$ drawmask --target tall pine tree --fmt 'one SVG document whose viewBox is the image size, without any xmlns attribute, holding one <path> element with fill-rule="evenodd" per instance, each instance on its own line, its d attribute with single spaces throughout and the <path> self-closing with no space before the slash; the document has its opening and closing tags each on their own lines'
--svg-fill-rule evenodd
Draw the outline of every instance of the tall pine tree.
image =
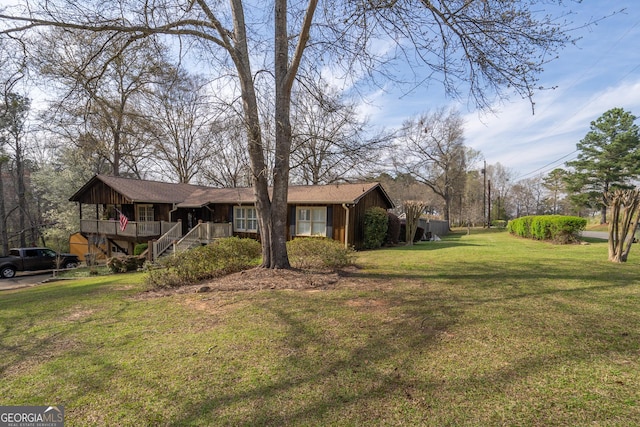
<svg viewBox="0 0 640 427">
<path fill-rule="evenodd" d="M 603 200 L 603 194 L 611 190 L 633 188 L 632 181 L 640 176 L 640 146 L 639 129 L 635 122 L 636 116 L 620 108 L 613 108 L 591 123 L 591 129 L 581 141 L 577 144 L 577 148 L 580 152 L 576 160 L 566 164 L 574 170 L 567 176 L 568 190 L 573 194 L 573 198 L 593 206 L 600 206 L 601 212 L 601 223 L 606 223 L 606 205 Z"/>
</svg>

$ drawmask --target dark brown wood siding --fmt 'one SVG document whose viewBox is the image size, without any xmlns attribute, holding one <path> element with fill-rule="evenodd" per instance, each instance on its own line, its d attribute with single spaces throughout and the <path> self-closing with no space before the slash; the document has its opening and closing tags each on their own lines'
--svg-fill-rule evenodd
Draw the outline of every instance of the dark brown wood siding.
<svg viewBox="0 0 640 427">
<path fill-rule="evenodd" d="M 366 211 L 370 208 L 375 207 L 380 207 L 386 210 L 391 207 L 378 187 L 375 191 L 371 191 L 359 200 L 355 207 L 351 209 L 351 215 L 349 226 L 350 241 L 356 249 L 362 249 L 364 242 L 364 219 Z"/>
<path fill-rule="evenodd" d="M 333 227 L 332 238 L 343 243 L 345 242 L 345 228 L 346 212 L 342 205 L 338 204 L 339 205 L 333 205 Z"/>
<path fill-rule="evenodd" d="M 170 212 L 172 208 L 172 204 L 154 204 L 154 221 L 164 221 L 171 222 L 171 217 Z"/>
<path fill-rule="evenodd" d="M 130 204 L 133 202 L 102 182 L 98 181 L 90 187 L 78 197 L 78 201 L 83 204 L 94 204 L 117 205 Z"/>
<path fill-rule="evenodd" d="M 348 208 L 349 215 L 348 234 L 347 244 L 361 250 L 364 243 L 364 216 L 366 211 L 372 207 L 380 207 L 386 210 L 392 207 L 380 189 L 379 188 L 362 197 L 355 206 L 351 204 Z M 347 210 L 340 204 L 333 204 L 331 205 L 325 205 L 332 211 L 331 216 L 331 233 L 329 237 L 342 243 L 345 243 L 345 234 L 347 226 L 346 214 Z M 290 239 L 290 231 L 295 228 L 291 225 L 295 211 L 296 206 L 290 204 L 287 225 L 288 232 L 287 239 Z"/>
</svg>

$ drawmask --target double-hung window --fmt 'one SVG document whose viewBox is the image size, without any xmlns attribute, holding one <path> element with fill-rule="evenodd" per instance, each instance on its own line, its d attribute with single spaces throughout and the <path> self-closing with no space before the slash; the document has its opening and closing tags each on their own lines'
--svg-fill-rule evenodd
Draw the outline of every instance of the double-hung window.
<svg viewBox="0 0 640 427">
<path fill-rule="evenodd" d="M 255 207 L 236 206 L 234 209 L 234 231 L 245 232 L 258 232 L 258 225 L 256 209 Z"/>
<path fill-rule="evenodd" d="M 327 208 L 324 206 L 319 206 L 317 207 L 297 207 L 296 212 L 296 235 L 305 236 L 326 236 L 327 224 Z"/>
</svg>

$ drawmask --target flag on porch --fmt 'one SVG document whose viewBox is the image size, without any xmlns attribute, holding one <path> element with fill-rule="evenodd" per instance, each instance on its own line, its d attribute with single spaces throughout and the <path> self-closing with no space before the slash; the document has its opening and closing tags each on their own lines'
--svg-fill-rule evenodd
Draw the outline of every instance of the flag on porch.
<svg viewBox="0 0 640 427">
<path fill-rule="evenodd" d="M 116 209 L 119 215 L 119 219 L 120 227 L 121 231 L 125 231 L 126 228 L 128 223 L 128 219 L 120 210 Z"/>
</svg>

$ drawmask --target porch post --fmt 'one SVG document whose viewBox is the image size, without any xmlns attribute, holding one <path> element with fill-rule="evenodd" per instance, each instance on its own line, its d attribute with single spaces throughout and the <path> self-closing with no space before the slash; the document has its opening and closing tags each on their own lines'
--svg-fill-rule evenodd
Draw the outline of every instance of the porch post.
<svg viewBox="0 0 640 427">
<path fill-rule="evenodd" d="M 345 248 L 349 248 L 349 216 L 350 210 L 348 205 L 344 203 L 342 205 L 345 211 L 345 218 L 346 216 L 345 223 L 345 233 L 344 242 Z"/>
</svg>

